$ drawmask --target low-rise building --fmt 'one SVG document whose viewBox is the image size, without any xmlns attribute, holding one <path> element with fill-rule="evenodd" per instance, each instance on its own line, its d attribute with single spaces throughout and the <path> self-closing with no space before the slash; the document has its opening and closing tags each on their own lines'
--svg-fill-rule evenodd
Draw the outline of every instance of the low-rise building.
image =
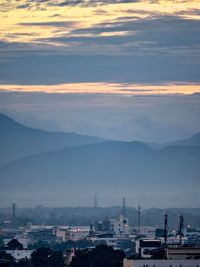
<svg viewBox="0 0 200 267">
<path fill-rule="evenodd" d="M 32 254 L 34 250 L 32 250 L 24 249 L 22 244 L 17 240 L 16 239 L 12 239 L 7 243 L 6 247 L 1 248 L 1 250 L 6 252 L 6 253 L 11 255 L 16 261 L 18 261 L 24 258 L 30 259 Z"/>
<path fill-rule="evenodd" d="M 30 259 L 31 258 L 31 254 L 32 254 L 34 250 L 28 250 L 22 249 L 24 250 L 5 250 L 5 252 L 9 254 L 13 257 L 14 257 L 16 261 L 18 261 L 24 258 Z"/>
<path fill-rule="evenodd" d="M 113 231 L 116 236 L 119 237 L 121 236 L 126 237 L 129 235 L 129 221 L 127 217 L 123 215 L 120 215 L 120 216 L 119 220 L 115 219 L 111 219 L 110 222 L 110 230 Z"/>
<path fill-rule="evenodd" d="M 159 259 L 140 259 L 136 260 L 128 259 L 124 259 L 123 263 L 123 267 L 200 267 L 200 260 L 194 260 L 196 259 L 191 260 L 175 259 L 177 260 Z"/>
<path fill-rule="evenodd" d="M 141 239 L 136 241 L 136 254 L 141 258 L 151 258 L 154 251 L 158 250 L 162 247 L 161 240 L 157 239 Z"/>
<path fill-rule="evenodd" d="M 166 250 L 167 252 L 167 258 L 170 259 L 200 259 L 200 247 L 185 247 L 179 246 L 181 247 L 170 247 Z"/>
<path fill-rule="evenodd" d="M 57 241 L 60 242 L 64 242 L 68 240 L 69 238 L 69 233 L 67 229 L 62 229 L 56 228 L 54 231 L 54 232 L 56 236 Z"/>
<path fill-rule="evenodd" d="M 138 251 L 139 253 L 135 255 L 135 259 L 124 259 L 123 263 L 123 267 L 200 267 L 200 247 L 196 247 L 176 246 L 172 246 L 165 249 L 161 247 L 161 250 L 163 253 L 158 254 L 156 249 L 152 250 L 153 246 L 155 248 L 159 248 L 159 243 L 153 243 L 158 241 L 157 240 L 153 241 L 154 240 L 139 240 L 139 246 Z M 142 252 L 146 250 L 147 248 L 147 254 Z"/>
<path fill-rule="evenodd" d="M 35 229 L 28 232 L 28 238 L 30 239 L 31 243 L 35 243 L 41 241 L 49 243 L 54 242 L 56 241 L 56 237 L 54 233 L 53 234 L 53 229 Z"/>
<path fill-rule="evenodd" d="M 84 239 L 88 236 L 89 232 L 84 230 L 78 229 L 74 230 L 70 230 L 69 233 L 69 239 L 73 241 L 77 241 L 83 239 Z"/>
</svg>

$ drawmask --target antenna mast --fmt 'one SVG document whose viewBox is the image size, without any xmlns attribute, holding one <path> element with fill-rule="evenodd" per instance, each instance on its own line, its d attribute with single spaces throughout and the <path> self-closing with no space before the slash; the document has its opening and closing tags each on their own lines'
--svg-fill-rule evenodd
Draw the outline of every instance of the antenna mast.
<svg viewBox="0 0 200 267">
<path fill-rule="evenodd" d="M 122 199 L 122 215 L 125 216 L 126 214 L 126 200 L 124 196 Z"/>
<path fill-rule="evenodd" d="M 95 194 L 94 199 L 94 208 L 97 208 L 98 206 L 98 201 L 97 194 Z"/>
<path fill-rule="evenodd" d="M 167 244 L 167 240 L 168 228 L 168 215 L 166 212 L 164 215 L 164 245 L 166 249 Z"/>
<path fill-rule="evenodd" d="M 179 215 L 179 231 L 180 245 L 182 245 L 182 238 L 184 234 L 183 234 L 184 220 L 183 215 Z"/>
<path fill-rule="evenodd" d="M 139 204 L 137 212 L 138 216 L 138 233 L 140 233 L 141 221 L 141 208 Z"/>
</svg>

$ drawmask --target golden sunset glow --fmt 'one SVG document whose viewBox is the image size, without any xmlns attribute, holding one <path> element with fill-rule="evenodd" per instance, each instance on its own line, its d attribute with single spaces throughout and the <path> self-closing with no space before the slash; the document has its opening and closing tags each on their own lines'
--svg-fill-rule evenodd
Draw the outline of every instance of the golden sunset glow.
<svg viewBox="0 0 200 267">
<path fill-rule="evenodd" d="M 196 93 L 200 91 L 200 84 L 166 84 L 162 85 L 132 84 L 134 85 L 128 84 L 106 83 L 73 83 L 71 84 L 45 85 L 0 85 L 0 90 L 5 91 L 31 92 L 59 93 L 60 94 L 64 93 L 71 94 L 118 94 L 127 96 L 132 95 L 154 95 L 183 94 L 187 95 Z"/>
<path fill-rule="evenodd" d="M 106 22 L 108 23 L 114 21 L 119 18 L 128 17 L 132 17 L 134 16 L 137 21 L 141 18 L 153 17 L 157 14 L 164 15 L 175 15 L 177 14 L 182 17 L 194 19 L 200 19 L 200 15 L 196 11 L 200 10 L 200 0 L 186 1 L 158 1 L 154 2 L 150 1 L 144 1 L 131 3 L 111 4 L 98 4 L 95 6 L 84 6 L 79 5 L 75 6 L 62 5 L 62 1 L 46 1 L 38 3 L 33 1 L 32 4 L 23 0 L 17 1 L 4 1 L 0 0 L 0 5 L 1 9 L 0 14 L 1 19 L 0 32 L 0 39 L 12 42 L 31 42 L 35 43 L 40 42 L 39 38 L 46 38 L 58 36 L 64 33 L 66 36 L 70 35 L 71 30 L 88 28 L 98 24 Z M 53 25 L 53 24 L 58 22 L 75 22 L 72 25 L 62 26 Z M 50 22 L 52 23 L 52 25 L 46 25 L 44 24 Z M 42 25 L 39 23 L 45 23 Z"/>
<path fill-rule="evenodd" d="M 186 64 L 194 66 L 198 60 L 198 53 L 200 46 L 198 42 L 198 23 L 200 19 L 200 0 L 186 1 L 145 1 L 116 1 L 85 1 L 63 0 L 31 1 L 24 0 L 4 1 L 0 0 L 0 13 L 1 19 L 0 30 L 1 52 L 2 63 L 9 62 L 11 57 L 20 61 L 20 57 L 28 54 L 44 56 L 59 55 L 63 56 L 72 55 L 96 56 L 100 55 L 113 56 L 141 56 L 138 62 L 145 57 L 147 61 L 142 63 L 141 74 L 149 61 L 148 57 L 156 58 L 164 57 L 163 62 L 169 57 L 176 62 L 180 63 L 180 67 L 175 67 L 175 71 L 181 69 L 183 57 Z M 189 94 L 199 92 L 199 83 L 190 79 L 183 82 L 179 78 L 171 80 L 160 78 L 157 74 L 159 84 L 151 82 L 152 86 L 145 82 L 135 86 L 136 82 L 128 82 L 129 85 L 122 85 L 115 80 L 107 82 L 104 78 L 98 79 L 94 82 L 83 83 L 75 77 L 74 82 L 62 81 L 52 82 L 59 85 L 46 86 L 42 84 L 49 84 L 48 77 L 43 81 L 37 82 L 38 86 L 31 85 L 28 81 L 24 87 L 17 82 L 8 81 L 9 86 L 3 78 L 1 82 L 1 90 L 7 90 L 34 91 L 39 91 L 64 93 L 105 93 L 132 94 Z M 166 68 L 166 76 L 171 67 L 174 63 L 170 63 Z M 93 76 L 88 70 L 88 81 Z M 9 67 L 7 73 L 14 73 Z M 155 68 L 161 69 L 165 64 Z M 133 67 L 127 65 L 127 70 Z M 101 76 L 101 70 L 96 72 Z M 175 57 L 180 57 L 176 61 Z M 64 76 L 68 77 L 66 72 Z M 22 66 L 27 69 L 26 65 Z M 137 81 L 137 73 L 135 76 Z"/>
</svg>

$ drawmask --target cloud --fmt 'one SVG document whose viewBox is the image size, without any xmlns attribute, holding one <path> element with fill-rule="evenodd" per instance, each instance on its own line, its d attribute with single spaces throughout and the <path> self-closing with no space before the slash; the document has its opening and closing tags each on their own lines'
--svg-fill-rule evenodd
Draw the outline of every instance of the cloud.
<svg viewBox="0 0 200 267">
<path fill-rule="evenodd" d="M 106 32 L 113 32 L 124 31 L 130 33 L 126 35 L 118 36 L 119 43 L 121 39 L 126 38 L 126 41 L 136 40 L 145 41 L 154 41 L 161 44 L 163 43 L 167 45 L 174 44 L 184 44 L 182 45 L 200 44 L 200 20 L 185 19 L 177 16 L 158 16 L 149 18 L 141 19 L 136 19 L 130 18 L 125 21 L 117 20 L 113 22 L 109 22 L 101 23 L 95 26 L 89 28 L 83 29 L 78 29 L 71 32 L 71 35 L 76 34 L 94 34 L 99 35 Z M 102 38 L 102 36 L 98 36 Z"/>
<path fill-rule="evenodd" d="M 60 21 L 50 21 L 46 22 L 28 22 L 20 23 L 17 25 L 26 26 L 37 26 L 39 27 L 44 26 L 59 27 L 71 27 L 76 25 L 79 23 L 72 21 L 64 21 L 66 22 Z"/>
<path fill-rule="evenodd" d="M 75 82 L 126 82 L 137 83 L 168 82 L 200 82 L 198 63 L 193 64 L 187 61 L 187 56 L 177 55 L 168 56 L 162 55 L 157 56 L 153 55 L 144 55 L 146 56 L 136 55 L 131 56 L 129 55 L 124 56 L 92 55 L 73 55 L 55 54 L 53 55 L 51 51 L 44 53 L 44 50 L 37 54 L 27 50 L 27 53 L 18 51 L 13 55 L 10 53 L 1 58 L 0 63 L 0 79 L 1 83 L 28 84 L 55 84 Z"/>
<path fill-rule="evenodd" d="M 0 92 L 0 111 L 10 115 L 16 119 L 31 126 L 42 128 L 55 131 L 55 129 L 70 132 L 75 132 L 100 136 L 112 139 L 133 140 L 139 140 L 151 142 L 156 140 L 161 142 L 188 137 L 193 134 L 200 131 L 199 117 L 200 111 L 200 95 L 155 96 L 131 97 L 126 97 L 122 95 L 94 94 L 60 94 L 9 92 Z"/>
<path fill-rule="evenodd" d="M 93 24 L 85 24 L 90 26 L 84 27 L 84 21 L 78 22 L 72 19 L 64 21 L 59 19 L 39 22 L 29 21 L 24 22 L 17 25 L 18 32 L 12 33 L 8 33 L 0 43 L 0 66 L 1 68 L 0 79 L 2 83 L 7 83 L 38 84 L 43 83 L 51 84 L 71 82 L 133 82 L 131 83 L 172 82 L 180 81 L 187 82 L 199 82 L 200 79 L 198 71 L 200 63 L 200 20 L 185 18 L 177 15 L 171 16 L 154 13 L 144 18 L 140 18 L 134 14 L 130 16 L 119 17 L 111 20 L 106 19 L 101 22 Z M 95 8 L 96 12 L 102 12 L 102 8 Z M 19 28 L 23 26 L 23 32 L 20 36 Z M 24 38 L 26 41 L 22 39 L 27 29 L 27 34 Z M 44 29 L 45 34 L 41 35 Z M 49 4 L 49 0 L 44 2 Z M 44 1 L 34 1 L 40 3 Z"/>
<path fill-rule="evenodd" d="M 83 6 L 87 6 L 85 7 L 92 6 L 97 6 L 111 4 L 131 3 L 140 2 L 140 0 L 64 0 L 66 1 L 58 2 L 51 2 L 50 6 L 51 5 L 58 6 L 78 6 L 76 5 Z"/>
<path fill-rule="evenodd" d="M 25 3 L 27 4 L 21 4 L 15 7 L 18 9 L 26 9 L 30 7 L 32 5 L 29 3 Z"/>
<path fill-rule="evenodd" d="M 200 56 L 199 50 L 200 46 L 200 20 L 185 19 L 177 16 L 156 16 L 143 19 L 130 18 L 125 20 L 121 18 L 114 20 L 116 21 L 100 23 L 87 28 L 75 29 L 71 29 L 70 33 L 65 34 L 55 37 L 36 39 L 41 42 L 52 43 L 59 43 L 63 45 L 67 45 L 67 51 L 72 54 L 77 54 L 95 52 L 96 48 L 96 54 L 102 53 L 113 54 L 147 55 L 146 54 L 158 56 L 163 55 L 182 55 L 185 59 L 185 57 L 196 60 L 196 58 Z"/>
<path fill-rule="evenodd" d="M 33 43 L 15 42 L 9 42 L 1 41 L 0 44 L 1 49 L 0 64 L 1 69 L 0 80 L 6 83 L 16 83 L 35 84 L 45 83 L 52 84 L 70 82 L 127 82 L 138 83 L 174 81 L 193 82 L 200 82 L 198 69 L 200 64 L 200 20 L 185 19 L 175 16 L 161 16 L 139 20 L 118 21 L 102 23 L 83 29 L 72 29 L 68 35 L 61 35 L 60 37 L 42 38 L 37 38 L 33 35 L 35 39 Z M 61 27 L 74 27 L 74 21 L 63 22 L 59 21 L 41 22 L 43 23 L 30 23 L 22 24 L 27 26 L 31 25 L 40 27 L 44 26 Z M 54 46 L 54 43 L 60 43 L 60 46 Z M 10 36 L 11 39 L 17 36 Z"/>
<path fill-rule="evenodd" d="M 67 1 L 63 1 L 58 3 L 56 2 L 53 4 L 51 4 L 56 6 L 57 5 L 62 7 L 63 6 L 73 6 L 80 5 L 84 5 L 85 1 L 79 0 L 65 0 Z"/>
<path fill-rule="evenodd" d="M 50 6 L 65 7 L 73 7 L 77 6 L 84 7 L 93 7 L 106 5 L 111 4 L 120 4 L 133 3 L 143 1 L 141 0 L 61 0 L 57 1 L 49 0 L 34 0 L 30 2 L 31 1 L 28 0 L 24 1 L 20 4 L 16 5 L 16 8 L 19 9 L 25 9 L 34 8 L 38 9 L 47 8 Z M 7 9 L 11 8 L 11 4 L 5 3 L 4 2 L 4 7 Z M 40 5 L 43 4 L 42 6 Z"/>
<path fill-rule="evenodd" d="M 109 13 L 109 12 L 103 9 L 99 9 L 101 8 L 97 9 L 92 13 L 95 15 L 108 15 Z"/>
</svg>

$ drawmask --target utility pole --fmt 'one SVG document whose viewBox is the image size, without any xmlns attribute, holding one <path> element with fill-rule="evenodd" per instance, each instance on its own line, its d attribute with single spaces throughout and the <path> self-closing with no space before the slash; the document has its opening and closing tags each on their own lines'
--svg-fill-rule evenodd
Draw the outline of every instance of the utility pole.
<svg viewBox="0 0 200 267">
<path fill-rule="evenodd" d="M 97 208 L 98 206 L 98 201 L 97 194 L 95 194 L 94 199 L 94 208 Z"/>
<path fill-rule="evenodd" d="M 124 196 L 122 199 L 122 215 L 125 216 L 126 216 L 126 200 Z"/>
<path fill-rule="evenodd" d="M 184 220 L 183 215 L 179 215 L 179 231 L 178 232 L 180 240 L 180 245 L 182 245 L 182 238 L 184 234 L 183 234 Z"/>
<path fill-rule="evenodd" d="M 167 244 L 167 240 L 168 228 L 168 214 L 166 213 L 164 213 L 164 245 L 166 249 Z"/>
<path fill-rule="evenodd" d="M 141 221 L 141 208 L 139 204 L 137 212 L 138 218 L 138 233 L 140 233 Z"/>
<path fill-rule="evenodd" d="M 16 205 L 14 202 L 12 205 L 12 223 L 15 224 L 16 218 Z"/>
</svg>

